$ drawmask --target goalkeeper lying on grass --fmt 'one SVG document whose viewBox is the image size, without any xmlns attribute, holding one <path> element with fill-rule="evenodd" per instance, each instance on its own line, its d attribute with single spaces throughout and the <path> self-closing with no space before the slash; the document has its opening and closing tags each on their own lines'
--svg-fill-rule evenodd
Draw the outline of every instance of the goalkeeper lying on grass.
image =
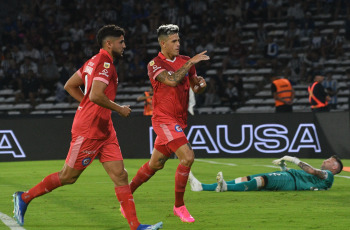
<svg viewBox="0 0 350 230">
<path fill-rule="evenodd" d="M 343 170 L 343 165 L 341 161 L 337 156 L 333 156 L 328 159 L 324 160 L 321 166 L 321 169 L 317 169 L 302 161 L 295 157 L 285 156 L 272 162 L 281 167 L 281 171 L 279 171 L 268 173 L 257 174 L 238 178 L 234 180 L 226 182 L 223 178 L 222 172 L 217 173 L 217 183 L 211 184 L 203 184 L 196 179 L 190 171 L 189 180 L 192 191 L 214 191 L 218 192 L 231 191 L 255 191 L 259 190 L 280 191 L 312 190 L 326 190 L 332 187 L 334 179 L 334 175 L 339 173 Z M 303 170 L 288 169 L 285 162 L 290 162 L 299 166 Z"/>
</svg>

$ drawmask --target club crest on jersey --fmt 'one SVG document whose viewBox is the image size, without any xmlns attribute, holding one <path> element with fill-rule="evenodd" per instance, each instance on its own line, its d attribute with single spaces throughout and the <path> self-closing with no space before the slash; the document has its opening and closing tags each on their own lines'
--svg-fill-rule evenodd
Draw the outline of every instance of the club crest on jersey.
<svg viewBox="0 0 350 230">
<path fill-rule="evenodd" d="M 183 131 L 181 127 L 179 126 L 181 125 L 175 125 L 175 131 L 180 132 L 182 132 Z"/>
<path fill-rule="evenodd" d="M 106 62 L 104 62 L 104 68 L 110 68 L 110 63 Z"/>
<path fill-rule="evenodd" d="M 155 64 L 154 60 L 150 61 L 149 65 L 152 66 Z"/>
<path fill-rule="evenodd" d="M 82 165 L 85 166 L 86 166 L 91 162 L 91 158 L 89 156 L 88 158 L 84 158 L 82 161 Z"/>
</svg>

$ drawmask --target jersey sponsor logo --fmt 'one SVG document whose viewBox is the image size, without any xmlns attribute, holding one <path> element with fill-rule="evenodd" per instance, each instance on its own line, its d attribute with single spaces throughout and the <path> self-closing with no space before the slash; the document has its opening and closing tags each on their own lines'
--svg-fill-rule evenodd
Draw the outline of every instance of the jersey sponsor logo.
<svg viewBox="0 0 350 230">
<path fill-rule="evenodd" d="M 154 60 L 150 61 L 149 65 L 152 66 L 155 64 Z"/>
<path fill-rule="evenodd" d="M 82 161 L 82 165 L 84 166 L 86 166 L 91 162 L 91 158 L 90 157 L 86 157 L 88 158 L 84 158 Z"/>
<path fill-rule="evenodd" d="M 0 154 L 12 154 L 14 158 L 24 158 L 27 156 L 26 155 L 23 150 L 14 133 L 12 130 L 0 130 Z"/>
<path fill-rule="evenodd" d="M 104 68 L 110 68 L 110 63 L 106 62 L 104 62 Z"/>
<path fill-rule="evenodd" d="M 181 129 L 180 125 L 175 125 L 175 131 L 179 132 L 183 132 L 182 127 Z"/>
<path fill-rule="evenodd" d="M 105 70 L 101 70 L 103 71 L 99 73 L 99 75 L 103 75 L 104 76 L 109 77 L 108 72 L 108 70 L 107 69 L 103 69 Z"/>
<path fill-rule="evenodd" d="M 153 65 L 152 67 L 153 69 L 153 73 L 157 71 L 157 70 L 161 68 L 161 67 L 156 66 L 158 65 Z"/>
<path fill-rule="evenodd" d="M 95 63 L 90 61 L 88 64 L 88 66 L 89 66 L 93 67 Z"/>
<path fill-rule="evenodd" d="M 90 76 L 91 74 L 93 70 L 94 69 L 90 66 L 86 66 L 83 72 L 85 72 L 89 74 Z"/>
</svg>

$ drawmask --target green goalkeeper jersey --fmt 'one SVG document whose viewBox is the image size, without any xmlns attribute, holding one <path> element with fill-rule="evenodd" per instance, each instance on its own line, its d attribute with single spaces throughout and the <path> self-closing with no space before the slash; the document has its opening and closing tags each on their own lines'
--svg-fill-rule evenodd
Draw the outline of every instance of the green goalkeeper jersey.
<svg viewBox="0 0 350 230">
<path fill-rule="evenodd" d="M 289 169 L 288 172 L 294 176 L 296 184 L 296 190 L 326 190 L 330 189 L 334 181 L 334 175 L 328 170 L 322 170 L 326 172 L 326 179 L 321 179 L 302 170 Z"/>
</svg>

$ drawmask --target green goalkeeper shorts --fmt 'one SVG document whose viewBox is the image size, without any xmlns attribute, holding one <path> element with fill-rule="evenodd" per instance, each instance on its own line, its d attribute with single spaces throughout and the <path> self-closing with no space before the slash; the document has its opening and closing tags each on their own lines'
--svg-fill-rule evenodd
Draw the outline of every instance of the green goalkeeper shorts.
<svg viewBox="0 0 350 230">
<path fill-rule="evenodd" d="M 275 171 L 277 172 L 259 174 L 251 175 L 250 178 L 252 179 L 255 177 L 264 177 L 265 181 L 265 187 L 260 190 L 277 191 L 292 191 L 296 190 L 296 185 L 294 177 L 289 173 L 288 172 L 280 171 Z"/>
</svg>

